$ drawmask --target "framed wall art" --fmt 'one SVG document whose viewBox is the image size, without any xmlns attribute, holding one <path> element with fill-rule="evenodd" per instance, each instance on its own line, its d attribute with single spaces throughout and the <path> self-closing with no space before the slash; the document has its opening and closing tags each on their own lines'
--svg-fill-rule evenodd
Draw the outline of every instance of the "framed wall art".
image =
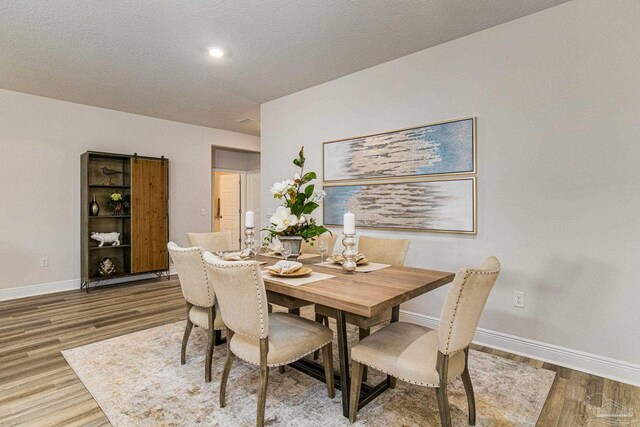
<svg viewBox="0 0 640 427">
<path fill-rule="evenodd" d="M 323 171 L 324 183 L 352 180 L 375 179 L 458 174 L 475 174 L 476 119 L 472 117 L 399 130 L 327 142 L 323 143 Z"/>
<path fill-rule="evenodd" d="M 435 180 L 407 180 L 400 182 L 366 182 L 351 184 L 324 186 L 326 194 L 323 204 L 324 224 L 328 226 L 342 226 L 344 212 L 355 213 L 357 227 L 455 233 L 476 234 L 476 177 L 452 177 Z"/>
</svg>

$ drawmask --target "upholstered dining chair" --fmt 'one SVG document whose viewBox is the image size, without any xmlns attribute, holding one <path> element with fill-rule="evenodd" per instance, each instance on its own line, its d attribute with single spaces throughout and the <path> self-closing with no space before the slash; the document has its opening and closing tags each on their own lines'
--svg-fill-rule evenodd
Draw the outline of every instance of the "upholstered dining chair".
<svg viewBox="0 0 640 427">
<path fill-rule="evenodd" d="M 403 322 L 395 322 L 375 332 L 352 347 L 351 352 L 353 375 L 351 380 L 350 409 L 349 420 L 355 422 L 358 409 L 363 367 L 368 366 L 411 384 L 435 388 L 442 427 L 451 427 L 451 420 L 446 386 L 454 379 L 461 376 L 467 397 L 469 424 L 475 425 L 475 401 L 472 384 L 468 368 L 469 347 L 474 335 L 486 301 L 500 271 L 500 263 L 496 257 L 491 256 L 478 268 L 463 268 L 457 272 L 443 306 L 438 330 L 433 330 L 419 325 Z"/>
<path fill-rule="evenodd" d="M 329 398 L 333 398 L 335 394 L 333 379 L 332 344 L 332 332 L 329 328 L 307 319 L 287 313 L 268 313 L 266 293 L 260 268 L 256 262 L 224 262 L 207 252 L 204 257 L 206 267 L 213 281 L 222 316 L 227 329 L 227 355 L 220 385 L 220 407 L 224 407 L 227 381 L 235 357 L 260 367 L 260 384 L 256 426 L 264 426 L 264 419 L 269 367 L 282 366 L 300 359 L 318 349 L 322 349 Z"/>
<path fill-rule="evenodd" d="M 229 251 L 233 250 L 232 233 L 229 231 L 223 231 L 221 232 L 197 233 L 187 233 L 187 238 L 191 246 L 198 246 L 204 251 L 214 252 L 225 251 Z"/>
<path fill-rule="evenodd" d="M 203 261 L 203 253 L 200 247 L 181 248 L 173 242 L 169 242 L 167 246 L 172 260 L 176 268 L 183 295 L 186 301 L 187 309 L 187 323 L 181 347 L 181 365 L 186 364 L 186 349 L 191 331 L 194 325 L 201 327 L 207 332 L 207 345 L 205 365 L 205 382 L 211 382 L 211 367 L 215 341 L 215 331 L 221 331 L 226 327 L 216 309 L 216 298 L 214 289 Z"/>
<path fill-rule="evenodd" d="M 403 266 L 410 243 L 409 239 L 392 239 L 376 238 L 368 236 L 360 236 L 358 243 L 358 252 L 364 254 L 370 262 L 380 263 L 395 266 Z M 359 330 L 359 340 L 369 336 L 372 327 L 391 321 L 391 309 L 372 317 L 369 318 L 349 313 L 347 313 L 346 322 L 358 326 Z M 328 317 L 336 318 L 337 314 L 334 309 L 320 305 L 316 305 L 316 321 L 324 324 L 328 326 Z M 368 380 L 366 367 L 363 375 L 364 381 Z M 320 353 L 315 353 L 314 358 L 318 358 Z"/>
</svg>

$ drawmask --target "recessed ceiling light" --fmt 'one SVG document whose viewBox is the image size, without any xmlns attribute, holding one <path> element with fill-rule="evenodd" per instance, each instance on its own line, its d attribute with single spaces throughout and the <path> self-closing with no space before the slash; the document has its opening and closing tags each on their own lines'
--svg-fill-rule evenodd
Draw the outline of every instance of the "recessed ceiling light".
<svg viewBox="0 0 640 427">
<path fill-rule="evenodd" d="M 224 56 L 224 52 L 221 48 L 215 47 L 213 47 L 208 49 L 208 51 L 211 56 L 216 58 L 220 58 Z"/>
</svg>

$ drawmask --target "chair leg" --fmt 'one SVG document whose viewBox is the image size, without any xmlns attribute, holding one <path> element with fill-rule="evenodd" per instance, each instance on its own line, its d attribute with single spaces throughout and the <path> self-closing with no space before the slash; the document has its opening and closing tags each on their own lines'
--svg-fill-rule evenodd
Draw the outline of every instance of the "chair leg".
<svg viewBox="0 0 640 427">
<path fill-rule="evenodd" d="M 451 419 L 447 391 L 448 366 L 449 356 L 438 351 L 436 369 L 439 374 L 439 386 L 436 390 L 437 399 L 442 427 L 451 427 Z"/>
<path fill-rule="evenodd" d="M 256 423 L 257 427 L 263 427 L 264 425 L 266 398 L 269 370 L 267 363 L 268 342 L 266 338 L 260 339 L 261 349 L 260 382 L 260 386 L 258 398 L 257 418 Z"/>
<path fill-rule="evenodd" d="M 395 377 L 390 377 L 389 382 L 389 386 L 391 389 L 395 389 L 397 386 L 397 378 Z"/>
<path fill-rule="evenodd" d="M 220 384 L 219 399 L 220 397 L 219 403 L 221 408 L 225 407 L 226 401 L 225 403 L 226 388 L 229 375 L 233 362 L 234 356 L 228 345 L 227 347 L 227 352 L 225 364 L 223 371 L 221 380 Z M 227 343 L 230 343 L 233 333 L 231 330 L 227 330 Z"/>
<path fill-rule="evenodd" d="M 323 359 L 323 363 L 325 372 L 326 382 L 328 393 L 329 398 L 333 399 L 335 396 L 334 373 L 333 365 L 332 344 L 331 342 L 322 347 Z"/>
<path fill-rule="evenodd" d="M 468 357 L 469 349 L 468 347 L 464 350 L 465 354 L 465 367 L 463 372 L 461 376 L 464 386 L 467 397 L 468 404 L 469 418 L 469 424 L 475 427 L 476 421 L 476 415 L 475 400 L 473 388 L 468 368 Z"/>
<path fill-rule="evenodd" d="M 442 427 L 451 427 L 451 421 L 449 405 L 447 393 L 447 384 L 441 384 L 436 390 L 437 399 L 439 410 L 441 423 Z"/>
<path fill-rule="evenodd" d="M 181 365 L 184 365 L 186 362 L 186 350 L 191 331 L 192 331 L 193 325 L 193 324 L 188 318 L 183 338 L 181 349 Z"/>
<path fill-rule="evenodd" d="M 360 402 L 360 393 L 362 382 L 363 369 L 366 366 L 356 361 L 352 361 L 352 366 L 351 389 L 350 393 L 349 416 L 349 421 L 353 424 L 356 420 L 356 415 L 358 411 L 358 407 Z"/>
<path fill-rule="evenodd" d="M 285 373 L 285 365 L 282 365 L 278 367 L 279 369 L 279 373 L 281 374 Z"/>
<path fill-rule="evenodd" d="M 206 352 L 205 369 L 205 382 L 211 382 L 211 378 L 212 358 L 214 349 L 215 339 L 215 332 L 212 328 L 207 331 L 208 339 L 207 348 Z"/>
<path fill-rule="evenodd" d="M 320 314 L 316 313 L 315 316 L 315 322 L 322 324 L 324 324 L 324 318 L 326 317 Z M 314 360 L 318 360 L 319 359 L 320 351 L 319 349 L 315 351 L 313 357 Z"/>
<path fill-rule="evenodd" d="M 298 316 L 300 316 L 300 308 L 290 308 L 289 310 L 288 308 L 288 313 Z"/>
<path fill-rule="evenodd" d="M 360 341 L 370 335 L 370 329 L 368 328 L 359 328 L 359 339 Z M 362 376 L 362 382 L 366 382 L 368 378 L 368 368 L 365 364 Z"/>
<path fill-rule="evenodd" d="M 268 313 L 272 313 L 273 312 L 273 308 L 272 304 L 268 304 Z"/>
</svg>

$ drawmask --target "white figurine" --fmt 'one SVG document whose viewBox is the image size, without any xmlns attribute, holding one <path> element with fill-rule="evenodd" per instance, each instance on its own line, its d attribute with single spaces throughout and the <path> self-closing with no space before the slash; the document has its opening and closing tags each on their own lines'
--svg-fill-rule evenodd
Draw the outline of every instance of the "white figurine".
<svg viewBox="0 0 640 427">
<path fill-rule="evenodd" d="M 97 247 L 102 247 L 104 243 L 112 243 L 112 246 L 120 245 L 120 241 L 119 239 L 120 233 L 115 232 L 107 233 L 103 233 L 91 232 L 90 238 L 97 241 L 101 243 Z"/>
</svg>

